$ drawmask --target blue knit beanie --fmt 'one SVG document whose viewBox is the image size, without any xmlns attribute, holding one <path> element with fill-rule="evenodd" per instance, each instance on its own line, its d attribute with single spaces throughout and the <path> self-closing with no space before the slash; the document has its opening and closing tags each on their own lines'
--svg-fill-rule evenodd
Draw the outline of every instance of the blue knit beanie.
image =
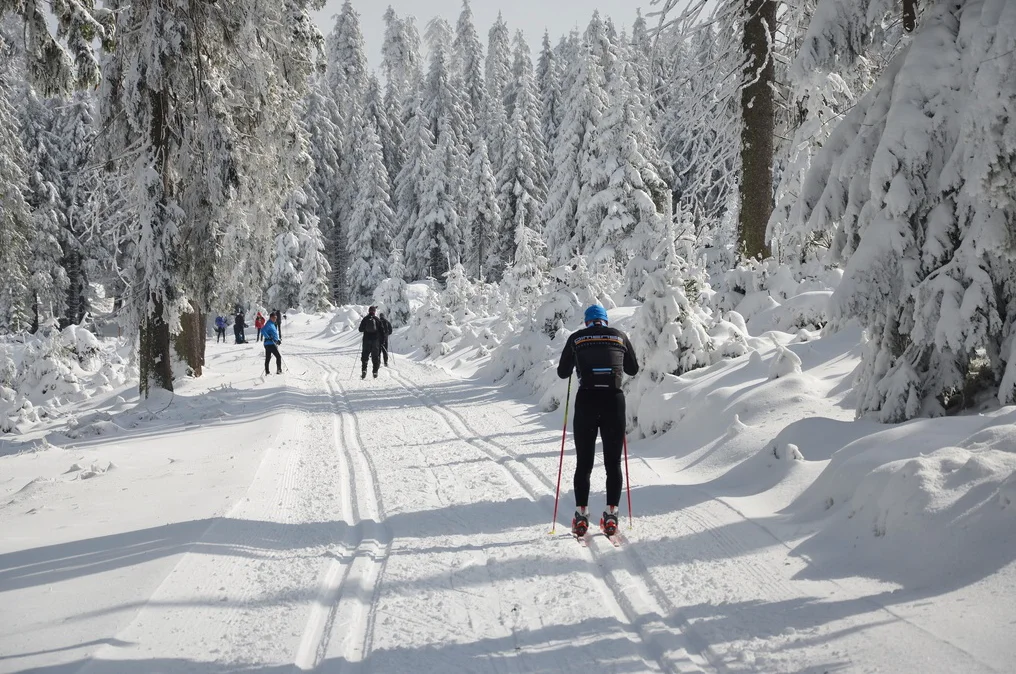
<svg viewBox="0 0 1016 674">
<path fill-rule="evenodd" d="M 585 310 L 584 320 L 587 325 L 592 322 L 598 320 L 608 324 L 608 318 L 606 310 L 601 305 L 597 304 L 589 307 Z"/>
</svg>

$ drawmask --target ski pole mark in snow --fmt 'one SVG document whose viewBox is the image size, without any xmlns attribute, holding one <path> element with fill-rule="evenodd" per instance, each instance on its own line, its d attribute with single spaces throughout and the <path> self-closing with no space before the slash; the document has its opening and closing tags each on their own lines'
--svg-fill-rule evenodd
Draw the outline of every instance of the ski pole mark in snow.
<svg viewBox="0 0 1016 674">
<path fill-rule="evenodd" d="M 334 409 L 332 439 L 339 462 L 341 512 L 348 529 L 340 554 L 332 553 L 319 581 L 317 596 L 311 609 L 295 661 L 300 670 L 313 670 L 328 656 L 336 656 L 333 661 L 346 663 L 356 670 L 366 656 L 376 589 L 391 547 L 392 536 L 386 524 L 376 471 L 364 449 L 356 418 L 343 393 L 338 372 L 327 366 L 324 381 Z"/>
</svg>

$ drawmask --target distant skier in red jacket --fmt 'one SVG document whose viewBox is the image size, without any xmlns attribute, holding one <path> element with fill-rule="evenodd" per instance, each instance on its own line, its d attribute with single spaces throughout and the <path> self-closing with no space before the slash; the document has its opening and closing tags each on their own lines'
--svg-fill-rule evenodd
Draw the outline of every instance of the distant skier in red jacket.
<svg viewBox="0 0 1016 674">
<path fill-rule="evenodd" d="M 262 341 L 262 328 L 265 326 L 266 320 L 259 310 L 255 319 L 254 325 L 257 331 L 257 341 Z"/>
</svg>

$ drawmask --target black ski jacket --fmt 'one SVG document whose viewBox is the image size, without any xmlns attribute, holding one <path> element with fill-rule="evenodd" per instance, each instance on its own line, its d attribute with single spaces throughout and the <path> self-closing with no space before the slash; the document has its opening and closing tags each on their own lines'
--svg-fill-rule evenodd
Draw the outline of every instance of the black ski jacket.
<svg viewBox="0 0 1016 674">
<path fill-rule="evenodd" d="M 377 316 L 369 314 L 362 319 L 359 328 L 359 332 L 363 333 L 364 340 L 376 340 L 381 338 L 382 334 L 382 324 L 380 320 Z"/>
<path fill-rule="evenodd" d="M 639 367 L 633 348 L 626 334 L 618 329 L 600 325 L 596 325 L 574 332 L 568 339 L 563 350 L 557 372 L 561 379 L 570 377 L 574 369 L 577 369 L 580 389 L 594 389 L 621 390 L 622 372 L 631 376 L 637 374 Z"/>
</svg>

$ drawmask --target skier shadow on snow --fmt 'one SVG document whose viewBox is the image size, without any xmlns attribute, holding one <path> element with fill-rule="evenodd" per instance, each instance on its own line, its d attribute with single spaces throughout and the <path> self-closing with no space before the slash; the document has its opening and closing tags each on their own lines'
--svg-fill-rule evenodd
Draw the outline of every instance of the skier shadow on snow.
<svg viewBox="0 0 1016 674">
<path fill-rule="evenodd" d="M 300 523 L 281 523 L 220 517 L 188 521 L 16 551 L 0 555 L 0 592 L 55 583 L 68 579 L 92 575 L 182 553 L 201 553 L 258 558 L 271 552 L 348 545 L 355 528 L 342 521 Z M 449 505 L 434 509 L 390 514 L 385 521 L 386 529 L 371 522 L 362 522 L 356 527 L 369 527 L 362 532 L 370 537 L 380 529 L 390 532 L 395 540 L 425 540 L 437 537 L 492 535 L 518 531 L 530 527 L 542 534 L 546 533 L 553 508 L 553 495 L 548 493 L 533 501 L 521 497 L 499 502 L 487 501 Z M 633 498 L 639 505 L 641 515 L 660 514 L 674 509 L 674 487 L 651 486 L 633 489 Z M 666 537 L 646 544 L 646 550 L 665 550 L 672 546 L 675 552 L 703 547 L 688 537 Z M 569 510 L 565 505 L 558 525 L 560 534 L 567 537 Z M 644 545 L 637 540 L 630 543 L 633 549 L 640 550 Z M 561 492 L 565 504 L 571 497 L 569 492 Z M 527 571 L 520 566 L 519 575 L 523 579 Z"/>
<path fill-rule="evenodd" d="M 325 658 L 314 669 L 319 672 L 343 672 L 348 670 L 386 672 L 475 671 L 514 671 L 535 674 L 556 674 L 563 671 L 609 672 L 632 674 L 655 668 L 632 626 L 613 618 L 589 618 L 567 625 L 543 625 L 534 630 L 512 629 L 512 634 L 484 638 L 464 644 L 449 640 L 438 644 L 374 650 L 366 654 L 362 661 L 354 663 L 340 657 Z M 202 662 L 180 658 L 141 658 L 101 661 L 102 674 L 136 674 L 140 672 L 157 672 L 166 674 L 293 674 L 294 664 L 260 665 L 233 663 Z M 72 662 L 18 671 L 22 674 L 75 674 L 90 663 L 94 668 L 96 661 L 80 659 Z M 539 617 L 518 615 L 512 610 L 512 617 L 506 619 L 539 623 Z M 669 640 L 665 635 L 656 635 L 656 640 L 666 648 Z M 383 634 L 385 627 L 380 623 L 374 626 L 374 634 Z M 656 615 L 646 620 L 659 620 Z"/>
<path fill-rule="evenodd" d="M 46 441 L 53 445 L 75 450 L 92 448 L 112 442 L 123 443 L 174 436 L 183 431 L 204 426 L 229 427 L 289 411 L 301 411 L 310 414 L 330 415 L 334 413 L 333 397 L 325 393 L 310 393 L 296 389 L 253 388 L 247 389 L 219 388 L 197 396 L 175 396 L 169 403 L 143 402 L 122 410 L 98 410 L 77 418 L 75 429 L 67 428 L 66 420 L 45 435 Z M 38 440 L 7 440 L 0 449 L 0 456 L 14 454 L 34 448 Z"/>
</svg>

